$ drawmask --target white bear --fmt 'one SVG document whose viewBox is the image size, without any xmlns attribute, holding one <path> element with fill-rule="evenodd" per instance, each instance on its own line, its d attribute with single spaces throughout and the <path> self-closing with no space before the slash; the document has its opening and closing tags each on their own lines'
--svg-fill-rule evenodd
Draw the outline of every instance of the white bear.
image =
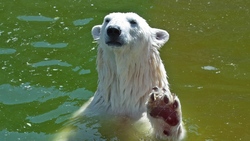
<svg viewBox="0 0 250 141">
<path fill-rule="evenodd" d="M 75 117 L 84 116 L 91 117 L 98 116 L 121 117 L 121 118 L 125 117 L 135 122 L 148 117 L 149 121 L 143 121 L 150 123 L 152 126 L 153 133 L 158 138 L 172 140 L 181 140 L 185 134 L 185 130 L 182 123 L 181 106 L 178 97 L 174 95 L 170 92 L 165 69 L 159 54 L 158 49 L 166 43 L 169 38 L 169 34 L 164 30 L 150 27 L 145 20 L 135 13 L 113 13 L 106 15 L 102 24 L 103 25 L 97 25 L 92 28 L 92 35 L 94 39 L 98 44 L 97 62 L 98 80 L 98 88 L 94 95 L 86 105 L 82 106 L 80 110 L 76 112 Z"/>
</svg>

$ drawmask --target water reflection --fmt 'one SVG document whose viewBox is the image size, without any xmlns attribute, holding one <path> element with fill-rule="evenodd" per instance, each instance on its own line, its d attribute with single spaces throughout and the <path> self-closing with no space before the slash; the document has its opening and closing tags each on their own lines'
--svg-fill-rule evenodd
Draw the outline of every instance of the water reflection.
<svg viewBox="0 0 250 141">
<path fill-rule="evenodd" d="M 72 70 L 79 73 L 79 75 L 88 74 L 91 72 L 89 69 L 80 69 L 82 68 L 78 66 L 72 69 Z"/>
<path fill-rule="evenodd" d="M 47 66 L 53 66 L 55 65 L 67 67 L 73 66 L 72 65 L 66 62 L 64 62 L 61 60 L 44 60 L 46 61 L 42 61 L 35 63 L 32 64 L 32 67 L 36 67 Z"/>
<path fill-rule="evenodd" d="M 30 16 L 22 15 L 24 16 L 20 16 L 16 17 L 20 20 L 25 21 L 30 21 L 45 22 L 53 22 L 59 19 L 58 17 L 54 18 L 46 17 L 41 15 L 37 16 Z"/>
<path fill-rule="evenodd" d="M 0 103 L 10 105 L 18 104 L 29 103 L 34 102 L 32 101 L 44 102 L 48 101 L 48 100 L 60 97 L 67 96 L 70 98 L 68 99 L 77 100 L 87 100 L 94 94 L 84 88 L 79 88 L 73 91 L 66 93 L 57 89 L 53 87 L 49 88 L 41 87 L 37 86 L 33 86 L 29 83 L 23 83 L 19 86 L 13 86 L 9 84 L 4 84 L 0 85 L 0 92 L 1 90 L 0 97 Z M 83 92 L 84 94 L 84 95 L 82 94 Z"/>
<path fill-rule="evenodd" d="M 34 42 L 30 44 L 33 46 L 39 48 L 63 48 L 67 47 L 68 43 L 59 43 L 51 44 L 47 42 L 43 41 L 39 42 Z"/>
<path fill-rule="evenodd" d="M 46 141 L 52 140 L 53 136 L 49 134 L 44 133 L 28 132 L 23 133 L 21 132 L 17 132 L 9 131 L 5 129 L 5 130 L 0 131 L 1 140 L 6 141 L 14 141 L 18 140 L 23 141 L 41 141 L 48 140 Z"/>
<path fill-rule="evenodd" d="M 49 120 L 55 119 L 55 123 L 58 124 L 67 121 L 71 116 L 72 111 L 76 111 L 78 108 L 77 103 L 75 102 L 65 102 L 55 109 L 53 109 L 50 111 L 43 114 L 38 115 L 34 116 L 35 115 L 29 116 L 27 116 L 26 120 L 33 124 L 47 122 Z"/>
<path fill-rule="evenodd" d="M 82 26 L 88 24 L 91 20 L 92 22 L 93 18 L 88 18 L 84 19 L 81 19 L 73 21 L 73 24 L 76 26 Z"/>
<path fill-rule="evenodd" d="M 12 54 L 16 52 L 16 50 L 15 49 L 7 48 L 0 48 L 0 55 L 3 54 Z"/>
<path fill-rule="evenodd" d="M 218 70 L 218 68 L 211 66 L 202 66 L 204 67 L 200 67 L 205 70 L 211 70 L 209 71 L 214 70 Z"/>
</svg>

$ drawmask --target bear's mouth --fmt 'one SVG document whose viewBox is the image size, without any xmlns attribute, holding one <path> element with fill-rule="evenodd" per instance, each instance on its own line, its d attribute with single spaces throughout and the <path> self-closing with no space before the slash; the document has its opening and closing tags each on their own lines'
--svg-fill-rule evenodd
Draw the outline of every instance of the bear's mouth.
<svg viewBox="0 0 250 141">
<path fill-rule="evenodd" d="M 123 45 L 121 42 L 117 41 L 108 41 L 105 43 L 109 46 L 112 46 L 119 47 Z"/>
</svg>

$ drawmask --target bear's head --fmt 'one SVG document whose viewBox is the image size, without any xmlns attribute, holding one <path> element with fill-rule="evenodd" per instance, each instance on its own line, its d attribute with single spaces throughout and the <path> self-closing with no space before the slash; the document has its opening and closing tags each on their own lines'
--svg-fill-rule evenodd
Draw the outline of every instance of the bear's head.
<svg viewBox="0 0 250 141">
<path fill-rule="evenodd" d="M 138 15 L 134 13 L 111 13 L 105 17 L 103 22 L 102 25 L 97 25 L 92 28 L 92 35 L 93 37 L 98 43 L 102 48 L 113 48 L 117 49 L 129 47 L 132 48 L 139 48 L 153 46 L 157 48 L 159 48 L 168 41 L 169 37 L 169 34 L 164 30 L 153 28 L 150 27 L 145 20 Z"/>
</svg>

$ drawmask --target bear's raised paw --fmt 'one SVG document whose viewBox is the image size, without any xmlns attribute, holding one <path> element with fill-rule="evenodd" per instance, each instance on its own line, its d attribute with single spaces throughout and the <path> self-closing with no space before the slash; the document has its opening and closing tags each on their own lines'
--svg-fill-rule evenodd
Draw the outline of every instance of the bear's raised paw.
<svg viewBox="0 0 250 141">
<path fill-rule="evenodd" d="M 163 139 L 176 140 L 180 140 L 184 137 L 185 131 L 184 126 L 183 128 L 182 117 L 181 106 L 180 102 L 178 98 L 175 94 L 171 94 L 164 89 L 165 88 L 161 89 L 155 86 L 149 96 L 147 103 L 146 102 L 147 108 L 147 115 L 149 119 L 153 129 L 153 133 L 159 138 Z"/>
</svg>

